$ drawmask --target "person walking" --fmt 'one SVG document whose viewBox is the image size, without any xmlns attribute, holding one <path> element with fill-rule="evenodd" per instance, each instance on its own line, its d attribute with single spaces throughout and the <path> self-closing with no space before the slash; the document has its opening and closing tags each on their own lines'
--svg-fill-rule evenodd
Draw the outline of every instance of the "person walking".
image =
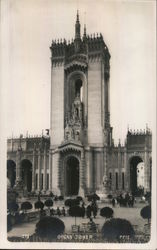
<svg viewBox="0 0 157 250">
<path fill-rule="evenodd" d="M 91 205 L 88 205 L 86 210 L 86 214 L 87 218 L 91 218 Z"/>
<path fill-rule="evenodd" d="M 62 207 L 62 215 L 65 216 L 66 214 L 65 209 L 66 208 Z"/>
<path fill-rule="evenodd" d="M 61 216 L 61 212 L 58 206 L 57 209 L 57 215 L 60 216 Z"/>
<path fill-rule="evenodd" d="M 113 196 L 112 202 L 112 206 L 115 207 L 115 198 Z"/>
</svg>

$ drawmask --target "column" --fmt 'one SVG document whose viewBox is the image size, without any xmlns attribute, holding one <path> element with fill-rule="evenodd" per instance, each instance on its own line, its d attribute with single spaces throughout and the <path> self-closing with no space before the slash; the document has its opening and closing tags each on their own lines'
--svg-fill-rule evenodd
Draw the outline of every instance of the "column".
<svg viewBox="0 0 157 250">
<path fill-rule="evenodd" d="M 41 151 L 39 147 L 38 152 L 38 190 L 41 191 Z"/>
<path fill-rule="evenodd" d="M 119 142 L 118 149 L 118 190 L 122 189 L 121 188 L 121 146 Z"/>
<path fill-rule="evenodd" d="M 84 189 L 84 183 L 85 185 L 84 180 L 84 173 L 85 163 L 85 159 L 84 150 L 81 150 L 81 157 L 80 164 L 79 179 L 79 195 L 84 197 L 85 194 Z"/>
<path fill-rule="evenodd" d="M 18 149 L 16 153 L 16 183 L 18 183 L 22 181 L 21 166 L 21 149 Z"/>
<path fill-rule="evenodd" d="M 35 169 L 36 169 L 35 165 L 35 161 L 36 151 L 35 146 L 33 150 L 33 155 L 32 168 L 32 192 L 36 191 L 35 190 Z"/>
<path fill-rule="evenodd" d="M 106 195 L 106 198 L 109 192 L 108 178 L 107 173 L 107 148 L 108 147 L 104 146 L 104 169 L 103 184 L 103 193 L 105 197 Z"/>
<path fill-rule="evenodd" d="M 128 171 L 127 166 L 127 149 L 125 145 L 124 150 L 124 190 L 128 190 L 129 184 L 128 178 L 129 179 L 127 176 L 128 176 L 127 171 Z"/>
<path fill-rule="evenodd" d="M 52 191 L 52 157 L 51 148 L 49 151 L 49 190 Z"/>
<path fill-rule="evenodd" d="M 47 178 L 47 173 L 46 158 L 46 145 L 45 143 L 44 151 L 44 155 L 43 158 L 44 156 L 43 161 L 43 169 L 44 167 L 43 171 L 44 169 L 43 176 L 43 191 L 46 192 L 46 188 Z"/>
<path fill-rule="evenodd" d="M 147 146 L 145 146 L 144 161 L 144 189 L 145 193 L 147 191 L 149 191 L 149 165 L 148 154 L 148 150 Z"/>
<path fill-rule="evenodd" d="M 92 156 L 92 152 L 90 147 L 86 148 L 86 182 L 87 192 L 90 193 L 93 191 L 93 167 Z"/>
<path fill-rule="evenodd" d="M 52 192 L 56 195 L 60 195 L 59 180 L 59 152 L 56 150 L 55 149 L 52 153 L 52 166 L 53 164 L 52 173 Z"/>
</svg>

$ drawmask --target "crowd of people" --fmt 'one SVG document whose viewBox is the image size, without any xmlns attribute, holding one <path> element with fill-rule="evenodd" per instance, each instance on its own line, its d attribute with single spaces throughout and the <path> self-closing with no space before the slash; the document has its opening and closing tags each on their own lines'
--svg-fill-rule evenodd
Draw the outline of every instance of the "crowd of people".
<svg viewBox="0 0 157 250">
<path fill-rule="evenodd" d="M 118 206 L 123 207 L 121 206 L 126 207 L 134 207 L 134 205 L 135 201 L 136 201 L 134 196 L 133 195 L 128 193 L 124 194 L 121 193 L 120 195 L 113 197 L 111 203 L 112 201 L 112 205 L 113 207 Z"/>
</svg>

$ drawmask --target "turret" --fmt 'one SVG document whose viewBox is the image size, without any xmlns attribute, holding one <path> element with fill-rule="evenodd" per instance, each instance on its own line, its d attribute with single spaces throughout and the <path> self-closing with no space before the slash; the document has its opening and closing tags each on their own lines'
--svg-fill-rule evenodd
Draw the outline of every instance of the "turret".
<svg viewBox="0 0 157 250">
<path fill-rule="evenodd" d="M 80 28 L 79 15 L 78 11 L 77 10 L 77 14 L 75 28 L 75 39 L 80 39 Z"/>
</svg>

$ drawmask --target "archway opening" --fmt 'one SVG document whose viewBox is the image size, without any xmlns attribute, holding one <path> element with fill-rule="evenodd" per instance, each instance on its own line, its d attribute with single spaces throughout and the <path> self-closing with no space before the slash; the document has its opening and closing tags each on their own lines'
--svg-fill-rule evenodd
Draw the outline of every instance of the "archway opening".
<svg viewBox="0 0 157 250">
<path fill-rule="evenodd" d="M 8 178 L 10 182 L 10 185 L 12 188 L 15 184 L 16 178 L 16 165 L 14 161 L 12 160 L 7 160 L 7 178 Z"/>
<path fill-rule="evenodd" d="M 66 163 L 66 195 L 69 196 L 74 195 L 78 195 L 79 189 L 79 163 L 78 159 L 72 156 L 73 157 L 68 158 L 68 159 Z"/>
<path fill-rule="evenodd" d="M 25 189 L 29 192 L 31 191 L 32 187 L 32 164 L 29 160 L 25 159 L 26 160 L 22 160 L 21 164 L 22 174 L 22 178 L 24 186 Z"/>
<path fill-rule="evenodd" d="M 131 159 L 130 164 L 130 188 L 133 195 L 139 195 L 139 194 L 144 188 L 144 165 L 142 160 L 139 156 L 135 156 Z"/>
</svg>

